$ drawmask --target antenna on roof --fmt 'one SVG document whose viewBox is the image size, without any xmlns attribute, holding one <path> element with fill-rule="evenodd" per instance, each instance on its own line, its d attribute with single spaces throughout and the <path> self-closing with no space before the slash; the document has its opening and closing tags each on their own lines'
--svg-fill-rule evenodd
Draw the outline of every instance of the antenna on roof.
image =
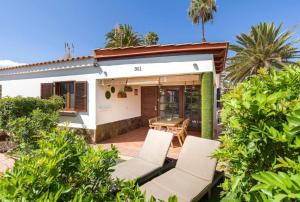
<svg viewBox="0 0 300 202">
<path fill-rule="evenodd" d="M 64 46 L 65 48 L 65 52 L 64 59 L 68 59 L 72 58 L 72 56 L 74 53 L 74 47 L 73 43 L 69 44 L 71 43 L 65 42 Z"/>
</svg>

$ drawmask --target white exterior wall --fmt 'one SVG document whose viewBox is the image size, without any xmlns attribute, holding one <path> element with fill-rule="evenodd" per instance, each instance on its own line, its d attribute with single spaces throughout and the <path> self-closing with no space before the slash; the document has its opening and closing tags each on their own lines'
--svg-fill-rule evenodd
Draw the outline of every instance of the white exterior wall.
<svg viewBox="0 0 300 202">
<path fill-rule="evenodd" d="M 88 81 L 88 96 L 87 101 L 89 110 L 85 113 L 80 113 L 75 117 L 69 117 L 65 116 L 61 118 L 61 124 L 68 122 L 70 127 L 74 127 L 92 129 L 96 129 L 96 125 L 137 117 L 141 115 L 141 91 L 140 87 L 134 86 L 134 88 L 138 88 L 138 96 L 133 95 L 133 93 L 127 93 L 128 98 L 116 98 L 120 86 L 116 86 L 116 91 L 108 101 L 105 97 L 106 87 L 97 84 L 96 80 L 121 78 L 174 75 L 197 74 L 204 72 L 214 72 L 214 68 L 213 55 L 207 54 L 188 54 L 190 55 L 162 56 L 140 58 L 120 59 L 98 61 L 98 67 L 93 67 L 94 59 L 90 59 L 66 62 L 57 63 L 49 65 L 44 65 L 29 67 L 0 71 L 0 85 L 2 85 L 2 92 L 3 96 L 25 96 L 40 97 L 40 84 L 61 81 L 69 81 L 73 80 L 80 81 Z"/>
<path fill-rule="evenodd" d="M 213 55 L 207 54 L 194 54 L 190 55 L 163 56 L 139 58 L 110 60 L 102 61 L 98 62 L 101 73 L 102 71 L 101 78 L 108 79 L 120 78 L 135 77 L 157 76 L 172 75 L 197 74 L 204 72 L 213 72 L 215 68 L 214 63 Z"/>
<path fill-rule="evenodd" d="M 79 128 L 96 129 L 96 114 L 95 110 L 96 90 L 96 79 L 99 74 L 97 69 L 93 67 L 93 58 L 88 60 L 76 61 L 60 63 L 56 64 L 22 68 L 14 69 L 12 70 L 0 71 L 0 85 L 2 85 L 2 96 L 8 96 L 13 97 L 17 96 L 32 97 L 40 97 L 41 89 L 41 83 L 50 83 L 60 81 L 87 81 L 88 85 L 87 112 L 81 112 L 75 117 L 66 116 L 62 116 L 60 125 L 64 125 L 67 124 L 71 127 Z M 67 67 L 73 67 L 73 69 L 63 69 Z"/>
<path fill-rule="evenodd" d="M 96 107 L 97 113 L 97 117 L 96 124 L 98 125 L 113 122 L 132 118 L 141 116 L 141 88 L 138 86 L 132 86 L 133 92 L 127 92 L 127 98 L 117 98 L 118 91 L 124 88 L 124 86 L 115 86 L 115 93 L 112 93 L 110 99 L 106 99 L 105 94 L 106 90 L 110 90 L 110 86 L 105 86 L 97 85 L 96 92 L 97 100 Z M 138 95 L 134 95 L 134 90 L 134 89 L 138 89 Z"/>
<path fill-rule="evenodd" d="M 184 75 L 187 74 L 199 74 L 202 72 L 210 72 L 214 71 L 214 66 L 213 55 L 203 54 L 193 54 L 191 55 L 161 56 L 140 58 L 132 58 L 98 61 L 99 69 L 101 73 L 99 80 L 104 79 L 131 78 L 137 77 L 158 76 Z M 127 98 L 117 98 L 118 89 L 125 86 L 116 86 L 116 91 L 108 101 L 105 97 L 105 91 L 111 87 L 98 85 L 97 83 L 97 95 L 96 108 L 97 112 L 96 123 L 98 125 L 141 116 L 141 88 L 133 85 L 133 88 L 138 88 L 139 93 L 138 96 L 134 96 L 133 92 L 127 93 Z"/>
</svg>

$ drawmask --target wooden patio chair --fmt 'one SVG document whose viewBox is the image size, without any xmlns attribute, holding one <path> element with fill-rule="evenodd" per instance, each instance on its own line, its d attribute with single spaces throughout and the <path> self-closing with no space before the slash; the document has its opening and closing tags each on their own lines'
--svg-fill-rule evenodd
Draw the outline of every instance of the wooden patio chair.
<svg viewBox="0 0 300 202">
<path fill-rule="evenodd" d="M 189 121 L 189 119 L 185 119 L 182 124 L 181 126 L 177 127 L 169 127 L 168 126 L 167 131 L 173 133 L 175 137 L 177 137 L 178 140 L 181 146 L 182 146 L 184 142 L 187 135 L 187 132 L 190 119 Z M 173 143 L 171 143 L 171 144 L 173 148 Z"/>
<path fill-rule="evenodd" d="M 157 130 L 161 130 L 161 127 L 153 125 L 151 124 L 159 120 L 161 118 L 157 117 L 154 117 L 148 120 L 149 124 L 149 128 L 152 129 Z"/>
</svg>

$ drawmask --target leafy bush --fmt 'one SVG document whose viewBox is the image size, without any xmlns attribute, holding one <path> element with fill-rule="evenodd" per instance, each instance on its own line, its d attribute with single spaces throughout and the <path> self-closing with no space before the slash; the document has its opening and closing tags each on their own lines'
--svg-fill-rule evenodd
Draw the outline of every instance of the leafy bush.
<svg viewBox="0 0 300 202">
<path fill-rule="evenodd" d="M 283 175 L 280 173 L 285 173 L 285 179 L 288 175 L 292 181 L 299 175 L 299 170 L 292 169 L 289 163 L 282 163 L 287 161 L 296 162 L 300 154 L 300 116 L 297 115 L 300 109 L 300 68 L 296 66 L 291 66 L 280 72 L 273 71 L 271 74 L 266 74 L 264 70 L 260 70 L 260 75 L 254 77 L 238 85 L 223 97 L 223 102 L 224 108 L 222 112 L 222 120 L 224 124 L 224 130 L 223 134 L 220 138 L 224 146 L 213 155 L 221 161 L 225 161 L 228 165 L 227 172 L 228 179 L 222 184 L 225 196 L 224 201 L 228 200 L 231 201 L 239 199 L 248 201 L 257 199 L 258 195 L 263 196 L 267 200 L 273 200 L 276 193 L 281 193 L 280 186 L 276 188 L 276 184 L 272 184 L 272 187 L 268 187 L 268 193 L 264 188 L 271 185 L 264 185 L 261 183 L 266 183 L 262 176 L 268 175 L 273 172 L 272 176 Z M 292 193 L 294 188 L 291 186 L 287 186 Z"/>
<path fill-rule="evenodd" d="M 10 121 L 20 117 L 27 117 L 31 114 L 33 110 L 38 109 L 45 113 L 50 113 L 55 112 L 62 108 L 63 106 L 63 100 L 61 97 L 55 96 L 47 100 L 45 99 L 36 98 L 32 97 L 23 97 L 17 96 L 19 97 L 5 97 L 1 99 L 0 100 L 0 128 L 6 130 L 8 130 L 8 124 Z"/>
<path fill-rule="evenodd" d="M 285 200 L 287 201 L 300 200 L 300 174 L 288 174 L 283 172 L 273 173 L 275 172 L 265 171 L 267 172 L 263 172 L 256 174 L 253 175 L 253 178 L 260 182 L 260 183 L 254 186 L 251 190 L 252 192 L 255 191 L 257 192 L 253 195 L 253 199 L 257 201 L 270 201 L 268 202 Z"/>
<path fill-rule="evenodd" d="M 27 148 L 28 151 L 36 146 L 37 135 L 42 131 L 50 131 L 51 129 L 55 128 L 59 117 L 57 111 L 63 107 L 63 99 L 59 97 L 55 96 L 50 99 L 46 100 L 38 98 L 28 97 L 16 97 L 14 98 L 8 97 L 0 99 L 0 129 L 6 131 L 17 144 L 18 142 L 19 148 Z"/>
<path fill-rule="evenodd" d="M 27 118 L 26 116 L 17 118 L 9 122 L 9 127 L 10 131 L 14 134 L 13 138 L 15 142 L 19 143 L 19 147 L 23 147 L 28 150 L 35 148 L 37 145 L 36 141 L 38 140 L 39 136 L 38 137 L 39 132 L 44 131 L 49 132 L 54 128 L 55 128 L 58 120 L 58 116 L 57 112 L 55 112 L 48 114 L 43 112 L 39 109 L 35 109 Z"/>
<path fill-rule="evenodd" d="M 287 116 L 287 119 L 289 124 L 284 126 L 284 133 L 289 135 L 283 138 L 286 139 L 292 139 L 292 141 L 287 145 L 293 149 L 298 150 L 298 157 L 294 156 L 293 160 L 287 157 L 281 157 L 277 159 L 278 161 L 274 167 L 274 168 L 282 171 L 276 172 L 267 171 L 256 173 L 251 176 L 260 183 L 251 188 L 251 195 L 255 200 L 264 201 L 279 201 L 283 200 L 287 201 L 300 200 L 300 157 L 299 153 L 300 145 L 300 104 L 297 104 L 297 108 L 295 110 L 291 115 Z"/>
<path fill-rule="evenodd" d="M 5 200 L 20 200 L 38 201 L 52 198 L 56 200 L 61 200 L 66 201 L 79 197 L 85 200 L 90 199 L 105 200 L 110 190 L 109 184 L 114 184 L 109 174 L 110 169 L 115 163 L 117 156 L 117 152 L 114 148 L 110 151 L 104 150 L 95 150 L 90 147 L 78 136 L 67 130 L 61 131 L 58 129 L 48 135 L 43 134 L 44 138 L 38 140 L 39 149 L 33 151 L 32 154 L 23 155 L 15 164 L 12 170 L 7 172 L 0 181 L 0 189 L 2 190 L 0 194 L 0 199 Z"/>
<path fill-rule="evenodd" d="M 112 168 L 116 163 L 118 153 L 114 147 L 110 150 L 99 149 L 95 149 L 86 144 L 83 138 L 75 134 L 70 130 L 65 130 L 57 129 L 50 133 L 43 133 L 37 143 L 39 147 L 31 153 L 22 156 L 15 164 L 12 170 L 6 172 L 0 179 L 0 201 L 95 201 L 145 201 L 145 196 L 131 180 L 127 182 L 114 180 L 110 174 Z M 176 201 L 174 198 L 170 201 Z"/>
</svg>

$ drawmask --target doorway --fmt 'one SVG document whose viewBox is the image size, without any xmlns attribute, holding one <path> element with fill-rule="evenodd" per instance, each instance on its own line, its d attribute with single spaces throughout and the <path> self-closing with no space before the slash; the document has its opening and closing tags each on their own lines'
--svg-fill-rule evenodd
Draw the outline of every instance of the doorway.
<svg viewBox="0 0 300 202">
<path fill-rule="evenodd" d="M 143 126 L 148 126 L 148 119 L 159 116 L 162 118 L 190 118 L 189 130 L 194 131 L 200 131 L 201 127 L 201 100 L 200 85 L 194 85 L 192 86 L 160 86 L 162 87 L 153 86 L 141 87 L 141 108 L 142 122 Z"/>
<path fill-rule="evenodd" d="M 158 98 L 158 87 L 156 86 L 144 86 L 146 87 L 141 87 L 141 116 L 142 124 L 143 126 L 147 126 L 149 125 L 148 121 L 150 118 L 157 117 L 158 115 L 158 102 L 157 104 Z"/>
</svg>

